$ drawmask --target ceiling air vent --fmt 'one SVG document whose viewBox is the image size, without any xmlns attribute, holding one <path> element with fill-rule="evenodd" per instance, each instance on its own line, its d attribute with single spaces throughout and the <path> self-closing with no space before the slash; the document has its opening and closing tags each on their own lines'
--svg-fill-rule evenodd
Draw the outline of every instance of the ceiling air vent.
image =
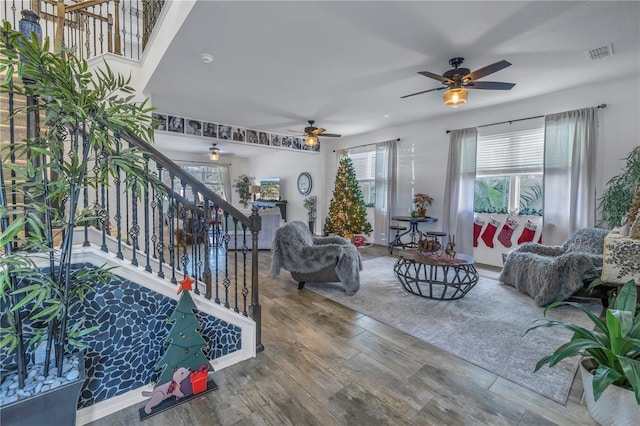
<svg viewBox="0 0 640 426">
<path fill-rule="evenodd" d="M 589 49 L 584 51 L 585 56 L 588 61 L 592 61 L 606 58 L 613 55 L 613 48 L 611 43 L 598 47 Z"/>
</svg>

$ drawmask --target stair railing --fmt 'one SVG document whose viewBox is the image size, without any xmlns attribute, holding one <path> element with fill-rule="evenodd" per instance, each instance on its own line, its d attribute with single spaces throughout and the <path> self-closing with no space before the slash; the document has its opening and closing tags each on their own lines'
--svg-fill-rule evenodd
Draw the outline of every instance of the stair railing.
<svg viewBox="0 0 640 426">
<path fill-rule="evenodd" d="M 44 37 L 50 37 L 54 42 L 53 48 L 56 52 L 64 45 L 81 59 L 88 59 L 106 53 L 111 53 L 139 61 L 165 4 L 166 0 L 95 0 L 79 1 L 67 0 L 63 1 L 51 0 L 2 0 L 3 16 L 17 29 L 22 10 L 33 10 L 41 19 L 40 23 Z"/>
<path fill-rule="evenodd" d="M 135 147 L 145 153 L 145 176 L 167 177 L 169 183 L 162 192 L 148 180 L 125 190 L 126 172 L 119 170 L 111 185 L 92 188 L 85 184 L 80 203 L 84 208 L 93 208 L 95 219 L 93 226 L 86 224 L 81 232 L 84 246 L 97 245 L 102 251 L 114 253 L 117 257 L 174 284 L 183 276 L 187 274 L 195 280 L 193 292 L 223 307 L 253 319 L 256 325 L 256 350 L 263 350 L 261 339 L 261 306 L 259 301 L 258 242 L 261 220 L 256 207 L 248 217 L 191 175 L 151 145 L 134 135 L 116 135 L 117 142 L 115 152 L 94 152 L 92 156 L 95 160 L 90 166 L 88 175 L 100 173 L 101 166 L 125 149 Z M 19 136 L 14 130 L 15 122 L 9 121 L 9 140 L 2 140 L 12 145 Z M 7 162 L 15 164 L 15 158 L 2 156 L 3 165 Z M 86 136 L 80 132 L 77 143 L 84 144 Z M 4 198 L 2 208 L 13 202 Z"/>
</svg>

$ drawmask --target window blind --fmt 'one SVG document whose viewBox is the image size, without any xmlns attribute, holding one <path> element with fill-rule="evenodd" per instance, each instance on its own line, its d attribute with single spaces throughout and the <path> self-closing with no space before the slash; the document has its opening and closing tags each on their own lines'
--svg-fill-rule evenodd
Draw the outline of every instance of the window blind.
<svg viewBox="0 0 640 426">
<path fill-rule="evenodd" d="M 348 150 L 348 155 L 351 159 L 358 180 L 375 180 L 375 170 L 376 156 L 375 145 L 370 146 L 362 147 Z"/>
<path fill-rule="evenodd" d="M 476 172 L 478 175 L 526 173 L 542 172 L 544 159 L 544 126 L 530 129 L 506 132 L 489 135 L 478 135 Z"/>
</svg>

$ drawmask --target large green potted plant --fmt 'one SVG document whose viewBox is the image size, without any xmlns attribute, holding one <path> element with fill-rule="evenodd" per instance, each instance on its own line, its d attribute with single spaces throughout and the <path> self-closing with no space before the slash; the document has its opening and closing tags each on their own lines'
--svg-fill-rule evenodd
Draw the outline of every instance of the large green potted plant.
<svg viewBox="0 0 640 426">
<path fill-rule="evenodd" d="M 245 174 L 242 174 L 236 179 L 234 185 L 237 193 L 239 197 L 239 201 L 242 206 L 246 209 L 248 205 L 251 198 L 251 193 L 250 189 L 253 183 L 254 178 L 249 176 Z"/>
<path fill-rule="evenodd" d="M 625 162 L 625 167 L 621 173 L 613 177 L 608 181 L 604 190 L 602 196 L 599 200 L 598 208 L 601 214 L 602 221 L 606 223 L 610 228 L 621 226 L 624 218 L 629 212 L 633 198 L 636 193 L 640 179 L 640 146 L 636 146 L 627 156 Z"/>
<path fill-rule="evenodd" d="M 594 322 L 595 330 L 589 330 L 571 323 L 545 319 L 526 332 L 542 327 L 560 327 L 573 331 L 571 340 L 557 348 L 554 353 L 541 359 L 536 365 L 535 372 L 547 363 L 551 368 L 566 358 L 577 356 L 585 356 L 581 363 L 581 370 L 587 407 L 592 417 L 601 424 L 636 425 L 640 417 L 640 319 L 636 285 L 634 281 L 628 281 L 621 289 L 606 312 L 603 320 L 581 304 L 572 302 L 557 302 L 550 305 L 545 309 L 545 316 L 548 311 L 558 306 L 568 305 L 580 309 Z"/>
<path fill-rule="evenodd" d="M 2 334 L 0 344 L 3 372 L 15 365 L 15 374 L 5 374 L 4 380 L 15 380 L 21 398 L 12 397 L 1 406 L 2 424 L 74 424 L 84 365 L 82 359 L 77 361 L 79 378 L 65 370 L 67 356 L 83 347 L 80 338 L 95 328 L 72 314 L 82 303 L 87 292 L 113 275 L 108 268 L 75 267 L 72 263 L 74 228 L 96 223 L 95 208 L 80 201 L 85 189 L 107 186 L 119 175 L 123 186 L 142 185 L 151 179 L 158 189 L 155 177 L 145 175 L 143 153 L 133 148 L 118 150 L 118 134 L 131 133 L 151 142 L 153 136 L 151 110 L 144 102 L 134 104 L 129 80 L 112 72 L 106 64 L 93 75 L 87 64 L 68 51 L 50 53 L 48 39 L 42 46 L 36 32 L 29 37 L 13 29 L 6 21 L 0 29 L 0 72 L 5 75 L 0 91 L 12 97 L 27 99 L 26 105 L 11 109 L 6 123 L 26 121 L 28 130 L 25 138 L 15 137 L 2 141 L 2 188 L 0 192 L 0 294 Z M 54 376 L 59 384 L 63 376 L 69 383 L 39 393 L 31 387 L 29 357 L 33 361 L 35 349 L 44 347 L 44 366 L 38 366 L 45 376 Z M 37 23 L 37 14 L 22 12 L 33 23 Z M 39 124 L 46 131 L 38 133 Z M 45 268 L 37 259 L 44 259 Z"/>
</svg>

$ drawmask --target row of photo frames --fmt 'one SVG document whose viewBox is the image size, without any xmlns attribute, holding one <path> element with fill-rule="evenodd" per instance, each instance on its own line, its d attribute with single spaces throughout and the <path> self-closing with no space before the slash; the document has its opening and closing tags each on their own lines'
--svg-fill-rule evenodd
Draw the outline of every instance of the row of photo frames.
<svg viewBox="0 0 640 426">
<path fill-rule="evenodd" d="M 256 130 L 248 129 L 226 125 L 159 113 L 151 113 L 155 121 L 154 129 L 157 130 L 197 136 L 201 136 L 247 143 L 307 151 L 320 151 L 320 141 L 316 146 L 312 147 L 307 146 L 304 142 L 304 138 L 270 133 Z"/>
</svg>

